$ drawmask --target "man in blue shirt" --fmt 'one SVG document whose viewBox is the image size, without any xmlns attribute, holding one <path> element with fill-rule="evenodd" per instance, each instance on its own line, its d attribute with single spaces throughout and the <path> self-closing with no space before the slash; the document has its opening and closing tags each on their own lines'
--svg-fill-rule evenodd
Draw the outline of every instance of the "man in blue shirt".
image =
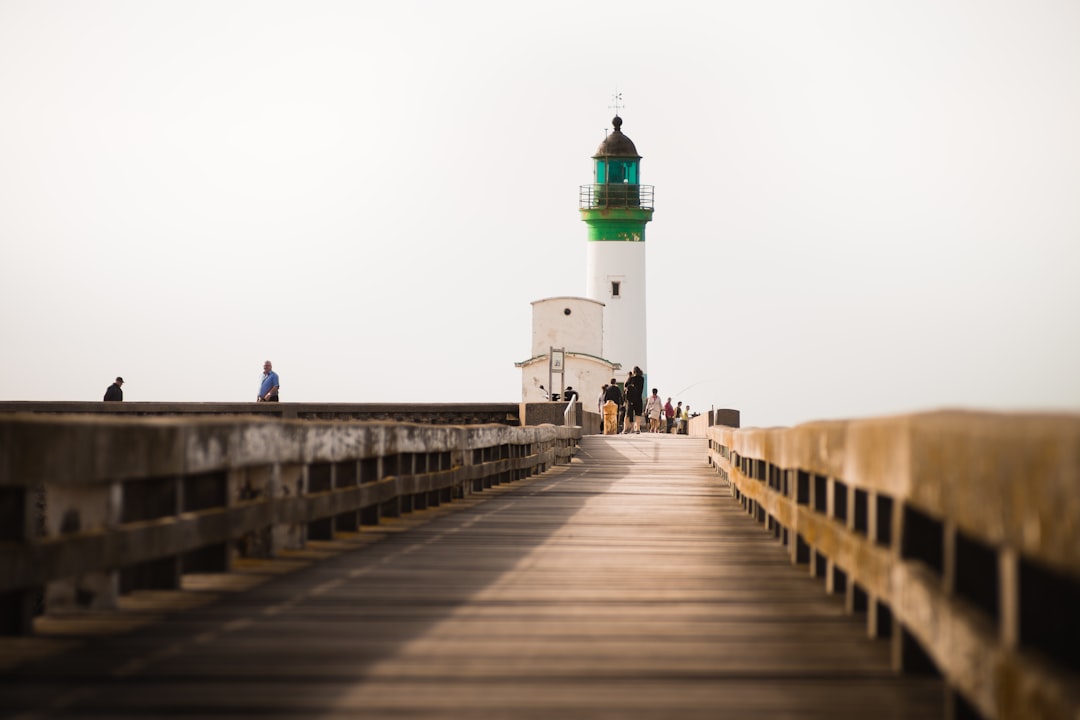
<svg viewBox="0 0 1080 720">
<path fill-rule="evenodd" d="M 279 378 L 277 373 L 273 372 L 271 363 L 268 359 L 264 364 L 264 371 L 257 400 L 259 402 L 267 401 L 271 402 L 275 402 L 279 401 L 278 390 L 279 392 Z"/>
</svg>

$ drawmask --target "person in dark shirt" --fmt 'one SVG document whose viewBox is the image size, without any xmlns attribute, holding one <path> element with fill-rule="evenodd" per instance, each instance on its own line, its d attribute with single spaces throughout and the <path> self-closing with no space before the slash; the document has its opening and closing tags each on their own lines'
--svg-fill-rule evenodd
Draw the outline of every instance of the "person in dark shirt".
<svg viewBox="0 0 1080 720">
<path fill-rule="evenodd" d="M 104 396 L 103 401 L 112 401 L 119 402 L 123 401 L 123 397 L 122 386 L 124 382 L 123 378 L 118 376 L 113 384 L 108 387 Z"/>
<path fill-rule="evenodd" d="M 612 378 L 603 395 L 603 406 L 602 413 L 604 417 L 604 434 L 608 434 L 613 435 L 618 433 L 618 412 L 623 403 L 623 394 L 617 383 L 616 379 Z M 609 402 L 614 403 L 610 406 L 606 405 Z"/>
<path fill-rule="evenodd" d="M 628 422 L 625 431 L 629 432 L 640 433 L 640 418 L 643 412 L 645 381 L 643 371 L 637 365 L 629 375 L 625 385 L 627 408 L 627 416 Z"/>
<path fill-rule="evenodd" d="M 623 394 L 617 382 L 613 377 L 605 392 L 604 399 L 605 402 L 610 400 L 618 405 L 622 405 L 623 401 Z"/>
</svg>

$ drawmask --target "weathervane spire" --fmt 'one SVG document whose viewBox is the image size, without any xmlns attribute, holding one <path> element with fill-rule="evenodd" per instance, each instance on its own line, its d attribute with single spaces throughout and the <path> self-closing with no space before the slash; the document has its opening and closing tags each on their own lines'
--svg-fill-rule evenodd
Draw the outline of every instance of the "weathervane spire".
<svg viewBox="0 0 1080 720">
<path fill-rule="evenodd" d="M 613 108 L 618 116 L 620 108 L 624 109 L 626 107 L 622 103 L 622 93 L 616 90 L 612 96 L 612 100 L 613 104 L 608 107 Z"/>
</svg>

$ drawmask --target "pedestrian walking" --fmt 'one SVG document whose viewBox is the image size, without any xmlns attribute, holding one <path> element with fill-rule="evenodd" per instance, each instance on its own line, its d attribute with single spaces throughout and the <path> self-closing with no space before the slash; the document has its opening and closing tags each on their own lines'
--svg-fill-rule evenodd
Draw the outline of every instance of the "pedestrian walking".
<svg viewBox="0 0 1080 720">
<path fill-rule="evenodd" d="M 659 433 L 660 429 L 661 417 L 663 410 L 660 397 L 658 395 L 658 391 L 655 387 L 645 404 L 644 413 L 649 422 L 648 431 L 651 433 Z"/>
<path fill-rule="evenodd" d="M 111 402 L 123 402 L 123 396 L 122 385 L 125 383 L 122 377 L 118 376 L 115 380 L 115 382 L 107 388 L 102 401 Z"/>
</svg>

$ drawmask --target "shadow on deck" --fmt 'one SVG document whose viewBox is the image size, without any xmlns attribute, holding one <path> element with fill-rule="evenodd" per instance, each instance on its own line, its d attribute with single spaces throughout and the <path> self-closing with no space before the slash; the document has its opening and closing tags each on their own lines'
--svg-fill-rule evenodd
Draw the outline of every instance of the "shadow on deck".
<svg viewBox="0 0 1080 720">
<path fill-rule="evenodd" d="M 730 489 L 707 464 L 703 439 L 646 435 L 585 438 L 572 464 L 370 529 L 224 575 L 188 577 L 183 591 L 136 593 L 121 612 L 78 619 L 50 618 L 39 638 L 4 640 L 9 668 L 0 683 L 0 707 L 12 717 L 174 717 L 721 718 L 931 718 L 944 716 L 944 687 L 938 679 L 895 676 L 890 669 L 888 643 L 867 639 L 861 622 L 845 615 L 842 600 L 828 596 L 730 496 Z"/>
</svg>

